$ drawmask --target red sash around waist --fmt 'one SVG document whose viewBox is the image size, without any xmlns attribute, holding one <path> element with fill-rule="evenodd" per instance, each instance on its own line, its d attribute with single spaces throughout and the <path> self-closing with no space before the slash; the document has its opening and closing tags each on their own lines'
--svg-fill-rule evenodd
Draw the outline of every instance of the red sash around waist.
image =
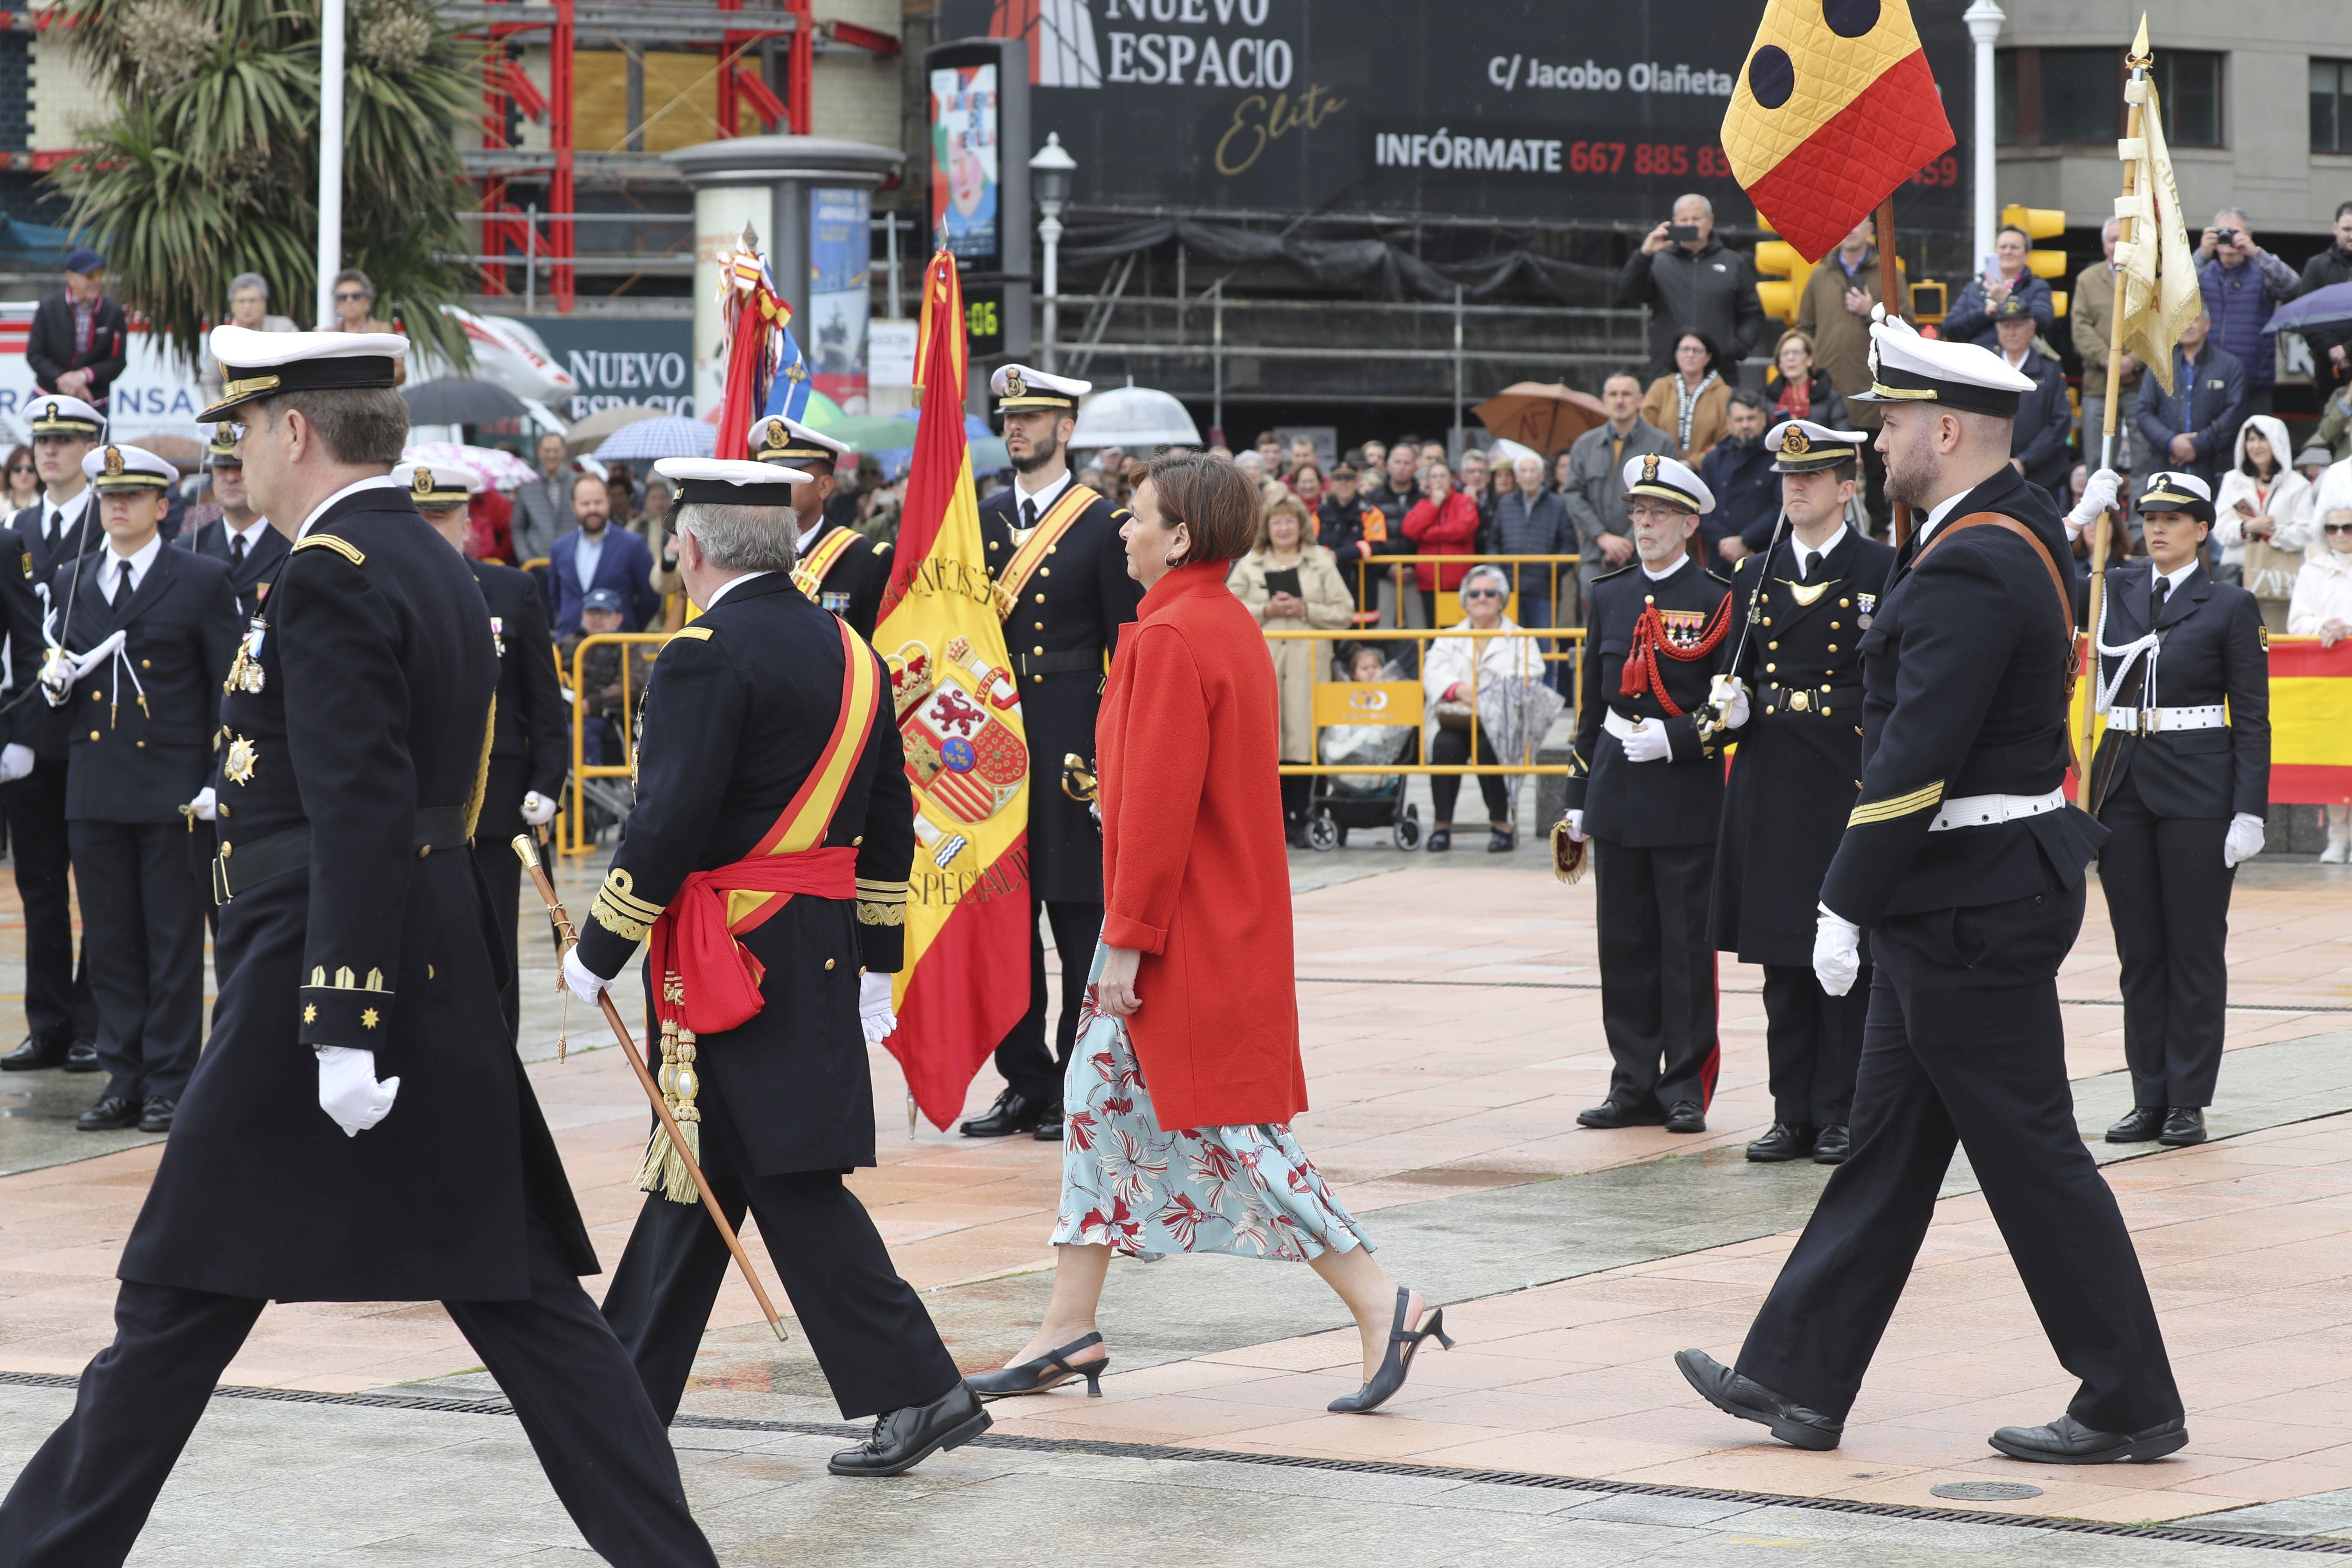
<svg viewBox="0 0 2352 1568">
<path fill-rule="evenodd" d="M 857 848 L 839 845 L 795 852 L 757 855 L 725 867 L 689 874 L 648 933 L 651 973 L 679 975 L 685 997 L 674 1006 L 657 994 L 656 1017 L 675 1016 L 698 1036 L 737 1028 L 758 1014 L 764 1003 L 758 988 L 764 970 L 729 929 L 727 895 L 737 890 L 854 900 Z M 771 915 L 782 900 L 761 912 Z"/>
</svg>

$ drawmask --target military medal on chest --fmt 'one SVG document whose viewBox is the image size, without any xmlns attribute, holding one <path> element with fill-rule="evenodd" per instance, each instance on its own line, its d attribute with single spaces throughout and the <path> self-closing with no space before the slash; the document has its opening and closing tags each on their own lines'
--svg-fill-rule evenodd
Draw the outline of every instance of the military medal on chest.
<svg viewBox="0 0 2352 1568">
<path fill-rule="evenodd" d="M 257 762 L 257 746 L 252 740 L 240 736 L 232 736 L 223 765 L 224 775 L 230 783 L 242 786 L 252 780 Z"/>
<path fill-rule="evenodd" d="M 493 637 L 494 648 L 498 657 L 503 658 L 505 651 L 503 634 L 502 617 L 494 616 L 490 617 L 489 624 Z"/>
<path fill-rule="evenodd" d="M 242 691 L 250 694 L 260 694 L 264 689 L 266 679 L 260 658 L 268 628 L 267 621 L 257 614 L 250 621 L 248 632 L 240 644 L 224 685 L 224 692 Z"/>
</svg>

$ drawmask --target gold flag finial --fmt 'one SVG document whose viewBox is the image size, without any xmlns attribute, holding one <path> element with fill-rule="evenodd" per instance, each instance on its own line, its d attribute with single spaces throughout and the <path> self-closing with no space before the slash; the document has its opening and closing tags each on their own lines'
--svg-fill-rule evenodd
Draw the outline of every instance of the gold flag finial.
<svg viewBox="0 0 2352 1568">
<path fill-rule="evenodd" d="M 2143 12 L 2130 53 L 2131 58 L 2136 60 L 2145 61 L 2151 58 L 2151 51 L 2147 14 Z"/>
</svg>

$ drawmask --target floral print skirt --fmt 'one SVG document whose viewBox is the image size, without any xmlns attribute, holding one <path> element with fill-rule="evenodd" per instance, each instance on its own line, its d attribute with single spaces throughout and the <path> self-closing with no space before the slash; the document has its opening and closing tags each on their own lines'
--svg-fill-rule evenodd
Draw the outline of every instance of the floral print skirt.
<svg viewBox="0 0 2352 1568">
<path fill-rule="evenodd" d="M 1097 944 L 1080 1016 L 1079 1033 L 1066 1073 L 1064 1176 L 1054 1245 L 1107 1245 L 1121 1255 L 1150 1260 L 1172 1252 L 1214 1252 L 1298 1261 L 1371 1244 L 1358 1224 L 1333 1195 L 1286 1123 L 1161 1130 L 1123 1020 L 1098 1011 L 1098 985 L 1108 950 Z"/>
</svg>

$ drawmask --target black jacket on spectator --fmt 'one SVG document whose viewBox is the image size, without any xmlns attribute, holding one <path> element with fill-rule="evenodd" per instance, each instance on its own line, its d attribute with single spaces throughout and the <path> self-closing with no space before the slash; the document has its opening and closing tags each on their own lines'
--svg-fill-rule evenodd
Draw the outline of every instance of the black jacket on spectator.
<svg viewBox="0 0 2352 1568">
<path fill-rule="evenodd" d="M 1357 563 L 1380 552 L 1389 529 L 1385 515 L 1361 495 L 1345 504 L 1326 494 L 1317 509 L 1317 542 L 1332 552 L 1343 578 L 1358 599 L 1360 610 L 1376 608 L 1375 574 L 1359 569 Z"/>
<path fill-rule="evenodd" d="M 1558 492 L 1517 490 L 1496 499 L 1494 516 L 1495 554 L 1577 554 L 1579 535 L 1564 499 Z M 1537 563 L 1505 567 L 1517 576 L 1516 591 L 1519 597 L 1518 621 L 1523 625 L 1542 624 L 1529 621 L 1526 613 L 1530 604 L 1574 603 L 1577 597 L 1577 566 L 1564 563 L 1550 568 Z M 1561 590 L 1556 601 L 1552 586 L 1556 579 Z"/>
<path fill-rule="evenodd" d="M 77 353 L 73 302 L 62 289 L 41 300 L 34 314 L 25 353 L 39 391 L 55 392 L 58 377 L 69 370 L 89 369 L 93 373 L 89 402 L 104 411 L 111 384 L 122 374 L 127 355 L 127 322 L 121 304 L 102 295 L 96 303 L 91 342 L 88 351 Z"/>
<path fill-rule="evenodd" d="M 1777 454 L 1761 439 L 1743 449 L 1731 436 L 1725 437 L 1711 447 L 1699 467 L 1700 477 L 1716 498 L 1716 510 L 1700 519 L 1700 534 L 1706 546 L 1710 562 L 1717 561 L 1716 546 L 1725 538 L 1736 535 L 1753 552 L 1766 548 L 1781 510 L 1779 477 L 1771 468 Z"/>
<path fill-rule="evenodd" d="M 2333 245 L 2307 259 L 2301 273 L 2302 294 L 2335 283 L 2352 282 L 2352 252 Z M 2303 331 L 2323 384 L 2342 375 L 2330 363 L 2330 350 L 2340 345 L 2352 350 L 2352 322 L 2313 326 Z"/>
<path fill-rule="evenodd" d="M 1649 380 L 1673 372 L 1675 342 L 1684 333 L 1696 331 L 1706 339 L 1727 363 L 1750 354 L 1760 340 L 1766 323 L 1750 260 L 1712 238 L 1696 254 L 1676 244 L 1647 257 L 1636 249 L 1621 273 L 1617 293 L 1621 306 L 1651 306 Z"/>
<path fill-rule="evenodd" d="M 2049 355 L 2030 350 L 2019 369 L 2036 382 L 2033 389 L 2022 395 L 2012 427 L 2011 457 L 2021 463 L 2023 477 L 2049 491 L 2055 500 L 2063 495 L 2070 465 L 2068 443 L 2073 425 L 2073 410 L 2061 363 Z"/>
<path fill-rule="evenodd" d="M 2208 340 L 2192 367 L 2179 348 L 2174 350 L 2173 391 L 2168 395 L 2153 374 L 2142 375 L 2135 416 L 2138 430 L 2150 447 L 2154 461 L 2170 470 L 2190 473 L 2214 485 L 2232 451 L 2247 398 L 2245 370 L 2240 361 Z M 2193 437 L 2196 456 L 2187 463 L 2175 459 L 2168 449 L 2173 437 L 2185 433 Z"/>
<path fill-rule="evenodd" d="M 1382 511 L 1387 521 L 1389 536 L 1386 548 L 1374 550 L 1374 553 L 1416 553 L 1416 545 L 1404 536 L 1402 526 L 1404 516 L 1425 497 L 1417 482 L 1402 491 L 1394 489 L 1384 480 L 1360 492 L 1360 500 Z"/>
</svg>

